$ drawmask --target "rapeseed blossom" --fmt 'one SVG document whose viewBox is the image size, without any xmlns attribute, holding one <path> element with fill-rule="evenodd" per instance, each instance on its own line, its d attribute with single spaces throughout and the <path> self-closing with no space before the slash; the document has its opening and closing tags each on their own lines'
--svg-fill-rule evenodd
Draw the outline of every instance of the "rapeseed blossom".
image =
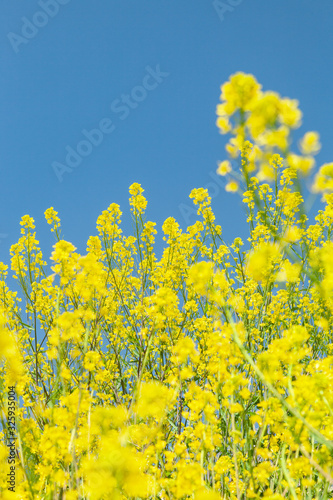
<svg viewBox="0 0 333 500">
<path fill-rule="evenodd" d="M 221 133 L 231 135 L 226 147 L 228 158 L 218 163 L 217 173 L 225 179 L 227 192 L 240 194 L 245 207 L 249 236 L 229 243 L 222 238 L 222 227 L 216 224 L 208 189 L 196 188 L 189 194 L 197 211 L 197 221 L 184 230 L 174 217 L 167 217 L 162 226 L 164 249 L 159 259 L 155 252 L 156 224 L 146 218 L 147 201 L 140 183 L 130 185 L 130 208 L 135 227 L 134 235 L 125 236 L 121 228 L 122 211 L 114 202 L 96 220 L 96 234 L 89 237 L 84 255 L 79 254 L 74 244 L 61 238 L 61 221 L 53 206 L 45 211 L 45 218 L 56 238 L 49 271 L 36 236 L 35 221 L 28 215 L 22 216 L 20 238 L 10 249 L 12 274 L 21 289 L 20 295 L 8 287 L 8 266 L 0 262 L 0 384 L 1 405 L 0 484 L 1 498 L 52 500 L 62 498 L 69 500 L 141 499 L 178 500 L 312 499 L 329 500 L 333 490 L 333 243 L 333 163 L 323 164 L 312 178 L 320 142 L 318 132 L 306 132 L 294 151 L 292 145 L 292 131 L 301 126 L 302 114 L 297 101 L 263 89 L 252 74 L 236 73 L 221 88 L 221 101 L 217 107 L 217 125 Z M 15 431 L 16 435 L 15 493 L 7 490 L 8 448 L 4 443 L 9 437 L 13 420 L 8 411 L 8 387 L 16 393 Z M 323 195 L 323 206 L 311 222 L 306 212 L 306 186 Z"/>
</svg>

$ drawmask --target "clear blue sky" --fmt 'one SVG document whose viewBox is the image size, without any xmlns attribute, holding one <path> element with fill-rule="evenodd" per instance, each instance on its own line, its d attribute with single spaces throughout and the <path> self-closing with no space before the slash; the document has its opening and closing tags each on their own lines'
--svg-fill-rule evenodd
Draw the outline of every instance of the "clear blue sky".
<svg viewBox="0 0 333 500">
<path fill-rule="evenodd" d="M 52 205 L 62 218 L 63 237 L 73 243 L 83 254 L 88 236 L 96 233 L 95 226 L 97 216 L 113 202 L 120 204 L 124 214 L 124 232 L 129 233 L 131 229 L 128 201 L 128 186 L 135 181 L 141 183 L 148 199 L 148 219 L 156 221 L 158 230 L 167 216 L 174 216 L 184 228 L 195 219 L 185 220 L 180 209 L 183 205 L 192 206 L 188 196 L 193 187 L 206 187 L 216 169 L 217 161 L 225 159 L 224 146 L 227 139 L 219 134 L 215 124 L 215 109 L 219 99 L 221 84 L 237 71 L 253 73 L 266 90 L 275 90 L 285 96 L 299 99 L 304 116 L 302 131 L 319 130 L 324 148 L 318 158 L 319 164 L 332 160 L 333 112 L 332 85 L 333 0 L 270 0 L 224 0 L 230 9 L 219 16 L 211 0 L 178 1 L 172 0 L 38 0 L 2 0 L 0 28 L 1 44 L 0 102 L 1 107 L 0 138 L 1 169 L 0 260 L 8 264 L 10 246 L 18 240 L 20 229 L 19 222 L 24 213 L 34 217 L 45 257 L 49 258 L 54 241 L 42 213 Z M 214 211 L 228 241 L 237 236 L 245 236 L 242 206 L 237 196 L 211 185 Z M 53 169 L 54 161 L 65 165 L 68 146 L 86 155 L 73 171 L 64 173 L 60 182 Z M 96 146 L 87 146 L 84 130 L 88 132 L 101 126 L 104 132 L 93 136 Z"/>
</svg>

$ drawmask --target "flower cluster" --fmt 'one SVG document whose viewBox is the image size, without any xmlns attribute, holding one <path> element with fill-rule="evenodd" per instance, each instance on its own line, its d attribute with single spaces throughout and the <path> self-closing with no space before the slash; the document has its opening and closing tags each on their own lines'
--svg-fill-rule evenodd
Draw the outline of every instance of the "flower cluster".
<svg viewBox="0 0 333 500">
<path fill-rule="evenodd" d="M 11 270 L 22 290 L 13 292 L 7 285 L 8 266 L 0 263 L 0 397 L 1 407 L 0 498 L 35 499 L 98 500 L 150 499 L 239 500 L 264 498 L 268 500 L 332 498 L 333 486 L 333 211 L 332 164 L 323 165 L 313 179 L 311 190 L 323 193 L 323 206 L 310 222 L 306 209 L 304 186 L 309 183 L 320 146 L 319 134 L 308 131 L 298 144 L 299 152 L 292 152 L 292 130 L 300 126 L 302 117 L 297 101 L 281 97 L 275 92 L 264 92 L 253 76 L 239 73 L 223 85 L 217 123 L 221 132 L 232 134 L 226 148 L 230 158 L 219 163 L 218 173 L 227 178 L 226 191 L 240 191 L 246 209 L 249 231 L 247 240 L 238 237 L 230 244 L 223 240 L 221 226 L 216 224 L 207 189 L 194 189 L 190 196 L 197 209 L 198 220 L 184 231 L 172 216 L 163 223 L 164 250 L 159 260 L 154 252 L 156 224 L 145 219 L 147 203 L 142 186 L 136 183 L 130 187 L 130 205 L 135 228 L 134 235 L 125 236 L 121 229 L 121 209 L 114 202 L 97 218 L 96 235 L 89 237 L 85 255 L 81 255 L 72 243 L 61 239 L 61 220 L 52 206 L 44 215 L 57 239 L 51 256 L 51 273 L 39 247 L 33 219 L 26 214 L 21 220 L 21 238 L 11 249 Z M 15 386 L 19 401 L 16 414 L 17 448 L 15 495 L 7 490 L 7 461 L 6 388 Z"/>
</svg>

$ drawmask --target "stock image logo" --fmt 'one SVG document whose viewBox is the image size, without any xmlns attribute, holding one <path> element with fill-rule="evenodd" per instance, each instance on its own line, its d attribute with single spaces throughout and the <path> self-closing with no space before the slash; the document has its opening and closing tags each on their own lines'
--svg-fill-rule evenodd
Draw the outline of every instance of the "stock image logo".
<svg viewBox="0 0 333 500">
<path fill-rule="evenodd" d="M 236 7 L 243 3 L 244 0 L 228 0 L 224 1 L 220 0 L 214 0 L 213 2 L 213 6 L 215 9 L 221 21 L 224 21 L 225 17 L 226 14 L 234 11 Z"/>
<path fill-rule="evenodd" d="M 72 0 L 39 0 L 38 4 L 41 10 L 36 11 L 30 19 L 25 16 L 21 18 L 22 23 L 20 33 L 10 32 L 6 35 L 15 53 L 19 52 L 22 45 L 28 44 L 30 40 L 34 39 L 37 36 L 38 32 L 48 24 L 50 19 L 55 18 L 59 12 L 61 6 L 67 5 Z"/>
<path fill-rule="evenodd" d="M 105 117 L 99 121 L 97 127 L 90 130 L 84 129 L 81 132 L 85 138 L 78 142 L 75 148 L 69 145 L 65 147 L 66 154 L 64 162 L 53 161 L 51 165 L 58 180 L 62 182 L 65 173 L 70 173 L 82 163 L 83 159 L 91 155 L 94 149 L 101 145 L 106 135 L 110 135 L 116 128 L 113 118 Z M 110 108 L 114 115 L 119 117 L 119 120 L 123 121 L 128 118 L 132 111 L 136 109 L 147 97 L 149 93 L 157 88 L 170 74 L 161 70 L 158 63 L 155 68 L 148 66 L 145 67 L 146 73 L 142 80 L 141 84 L 134 86 L 128 94 L 121 94 L 120 98 L 114 99 L 111 104 Z"/>
</svg>

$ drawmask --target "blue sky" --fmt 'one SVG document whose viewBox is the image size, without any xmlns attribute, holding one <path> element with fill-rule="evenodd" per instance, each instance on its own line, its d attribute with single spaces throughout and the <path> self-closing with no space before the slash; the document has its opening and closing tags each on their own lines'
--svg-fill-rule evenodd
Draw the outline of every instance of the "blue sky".
<svg viewBox="0 0 333 500">
<path fill-rule="evenodd" d="M 195 221 L 194 216 L 185 217 L 192 205 L 188 196 L 193 187 L 210 187 L 213 198 L 213 207 L 226 240 L 230 241 L 237 236 L 247 237 L 244 214 L 238 196 L 224 192 L 222 180 L 218 185 L 214 176 L 218 161 L 226 158 L 224 151 L 226 139 L 217 132 L 215 110 L 220 94 L 220 85 L 238 70 L 254 74 L 265 90 L 275 90 L 284 96 L 299 99 L 304 116 L 302 129 L 296 137 L 308 130 L 318 130 L 324 145 L 318 159 L 318 165 L 332 160 L 331 138 L 333 130 L 332 67 L 331 63 L 333 2 L 309 0 L 226 0 L 215 8 L 213 1 L 137 0 L 26 0 L 22 1 L 2 0 L 0 28 L 1 44 L 0 103 L 1 107 L 0 138 L 1 165 L 0 260 L 9 263 L 9 248 L 19 237 L 21 216 L 28 214 L 34 217 L 45 257 L 49 258 L 54 241 L 42 213 L 52 205 L 61 216 L 64 239 L 71 241 L 84 255 L 88 236 L 96 233 L 95 227 L 97 216 L 113 202 L 120 204 L 123 214 L 123 231 L 128 234 L 132 231 L 128 199 L 128 187 L 134 182 L 142 183 L 148 200 L 147 218 L 156 222 L 158 230 L 167 217 L 174 216 L 183 228 Z M 53 165 L 65 164 L 68 151 L 76 167 L 57 176 Z M 75 149 L 81 152 L 81 161 L 72 157 Z M 96 145 L 87 146 L 87 135 Z M 89 135 L 97 127 L 104 131 Z"/>
</svg>

